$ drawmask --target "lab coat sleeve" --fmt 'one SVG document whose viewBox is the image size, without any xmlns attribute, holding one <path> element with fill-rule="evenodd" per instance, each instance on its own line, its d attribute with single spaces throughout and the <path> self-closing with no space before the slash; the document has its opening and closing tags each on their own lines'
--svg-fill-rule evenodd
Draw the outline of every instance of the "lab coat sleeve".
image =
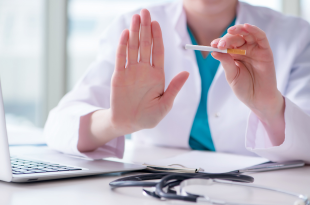
<svg viewBox="0 0 310 205">
<path fill-rule="evenodd" d="M 104 32 L 100 41 L 99 55 L 98 55 L 96 60 L 88 69 L 84 75 L 77 84 L 60 102 L 57 107 L 53 109 L 50 113 L 44 129 L 44 133 L 48 146 L 61 152 L 74 155 L 82 156 L 95 159 L 110 157 L 122 158 L 124 150 L 124 135 L 110 141 L 101 147 L 92 152 L 82 153 L 78 151 L 77 146 L 79 136 L 80 120 L 81 117 L 97 110 L 110 108 L 110 90 L 111 78 L 114 70 L 116 50 L 121 33 L 125 28 L 129 28 L 129 21 L 127 16 L 121 16 Z"/>
<path fill-rule="evenodd" d="M 302 160 L 310 164 L 310 157 L 309 153 L 310 143 L 310 116 L 302 110 L 295 104 L 287 98 L 285 98 L 286 107 L 285 110 L 285 140 L 281 145 L 277 146 L 272 146 L 267 133 L 263 125 L 254 113 L 251 113 L 249 119 L 249 123 L 246 136 L 246 143 L 247 149 L 257 154 L 262 157 L 269 159 L 273 161 Z"/>
<path fill-rule="evenodd" d="M 285 140 L 280 146 L 272 146 L 267 133 L 263 125 L 252 111 L 249 117 L 246 135 L 246 148 L 262 157 L 267 158 L 273 161 L 302 160 L 310 164 L 310 156 L 309 152 L 310 146 L 310 74 L 310 32 L 306 32 L 309 33 L 301 40 L 305 46 L 301 53 L 297 54 L 296 60 L 294 62 L 288 80 L 286 91 L 283 95 L 285 96 L 285 111 L 284 115 L 285 121 Z"/>
</svg>

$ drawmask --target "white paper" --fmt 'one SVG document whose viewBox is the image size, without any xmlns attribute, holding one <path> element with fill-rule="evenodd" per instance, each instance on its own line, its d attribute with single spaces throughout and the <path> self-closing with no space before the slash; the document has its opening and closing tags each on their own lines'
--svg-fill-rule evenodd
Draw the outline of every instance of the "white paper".
<svg viewBox="0 0 310 205">
<path fill-rule="evenodd" d="M 214 152 L 204 151 L 191 151 L 191 152 L 170 158 L 154 161 L 146 162 L 146 164 L 162 166 L 168 166 L 172 164 L 180 164 L 188 168 L 200 168 L 204 169 L 204 172 L 211 173 L 224 173 L 234 171 L 256 165 L 270 161 L 267 159 L 258 157 L 254 157 L 239 155 L 230 154 Z"/>
</svg>

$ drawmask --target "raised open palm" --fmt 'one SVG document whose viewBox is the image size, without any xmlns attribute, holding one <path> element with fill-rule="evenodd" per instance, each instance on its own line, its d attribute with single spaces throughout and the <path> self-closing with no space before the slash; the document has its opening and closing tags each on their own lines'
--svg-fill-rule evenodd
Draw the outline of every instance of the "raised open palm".
<svg viewBox="0 0 310 205">
<path fill-rule="evenodd" d="M 111 88 L 111 118 L 112 124 L 124 133 L 131 133 L 139 130 L 156 126 L 171 109 L 175 98 L 189 76 L 187 72 L 182 72 L 173 78 L 166 91 L 165 90 L 164 55 L 164 48 L 161 30 L 159 24 L 155 21 L 151 22 L 151 17 L 148 10 L 142 9 L 140 15 L 137 14 L 132 17 L 131 28 L 122 32 L 116 56 L 116 64 L 112 79 Z M 152 64 L 149 62 L 152 57 Z"/>
</svg>

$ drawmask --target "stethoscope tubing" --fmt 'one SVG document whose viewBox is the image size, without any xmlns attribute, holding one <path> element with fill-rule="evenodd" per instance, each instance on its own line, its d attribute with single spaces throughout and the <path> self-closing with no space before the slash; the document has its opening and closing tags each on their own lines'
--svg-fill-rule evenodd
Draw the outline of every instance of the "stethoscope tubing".
<svg viewBox="0 0 310 205">
<path fill-rule="evenodd" d="M 239 182 L 250 183 L 254 181 L 254 178 L 250 176 L 240 174 L 230 173 L 219 174 L 201 173 L 153 173 L 151 174 L 147 174 L 135 175 L 121 178 L 113 181 L 109 183 L 109 184 L 111 188 L 130 187 L 154 187 L 159 183 L 157 182 L 145 182 L 145 180 L 151 180 L 162 179 L 166 176 L 171 175 L 178 177 L 193 178 L 216 178 L 226 180 L 236 181 Z"/>
<path fill-rule="evenodd" d="M 195 194 L 190 193 L 185 190 L 185 187 L 191 185 L 209 185 L 212 183 L 219 183 L 233 185 L 241 186 L 260 189 L 265 190 L 276 192 L 293 196 L 298 198 L 302 201 L 304 205 L 310 205 L 310 202 L 307 196 L 286 191 L 282 190 L 259 185 L 251 184 L 236 182 L 217 179 L 204 179 L 200 180 L 194 179 L 187 179 L 189 180 L 185 180 L 180 183 L 180 189 L 181 195 L 186 196 L 191 196 Z M 206 196 L 200 195 L 195 195 L 198 196 L 196 200 L 198 202 L 204 202 L 213 204 L 226 205 L 250 205 L 252 204 L 234 203 L 221 200 L 213 199 L 212 199 Z"/>
<path fill-rule="evenodd" d="M 144 190 L 147 195 L 160 199 L 164 199 L 179 200 L 191 202 L 200 202 L 216 204 L 223 205 L 250 205 L 246 204 L 228 202 L 220 200 L 212 199 L 206 196 L 193 194 L 185 191 L 184 187 L 188 185 L 208 183 L 212 182 L 243 186 L 262 189 L 278 192 L 296 197 L 297 197 L 302 201 L 304 205 L 310 205 L 310 201 L 306 196 L 273 188 L 257 185 L 249 184 L 254 181 L 253 177 L 236 173 L 211 174 L 209 173 L 154 173 L 148 174 L 137 175 L 126 177 L 121 178 L 111 182 L 110 183 L 111 188 L 130 187 L 155 187 L 155 192 Z M 175 191 L 171 188 L 180 185 L 181 195 L 177 195 Z M 155 180 L 160 178 L 160 182 L 150 182 L 144 180 Z M 164 188 L 167 188 L 167 191 L 164 191 Z"/>
<path fill-rule="evenodd" d="M 202 179 L 214 179 L 214 178 L 218 179 L 234 181 L 246 183 L 250 183 L 254 181 L 254 178 L 250 176 L 234 173 L 215 174 L 203 173 L 155 173 L 151 174 L 136 175 L 122 178 L 121 178 L 111 182 L 110 185 L 112 189 L 123 187 L 155 187 L 155 192 L 152 192 L 144 190 L 148 195 L 161 199 L 170 199 L 188 201 L 193 202 L 197 202 L 197 198 L 201 196 L 197 195 L 193 195 L 187 196 L 178 195 L 175 193 L 171 193 L 171 188 L 179 185 L 183 181 L 187 179 L 199 178 Z M 146 182 L 143 180 L 155 180 L 157 179 L 162 179 L 158 182 Z M 163 189 L 168 186 L 168 190 L 166 193 Z"/>
</svg>

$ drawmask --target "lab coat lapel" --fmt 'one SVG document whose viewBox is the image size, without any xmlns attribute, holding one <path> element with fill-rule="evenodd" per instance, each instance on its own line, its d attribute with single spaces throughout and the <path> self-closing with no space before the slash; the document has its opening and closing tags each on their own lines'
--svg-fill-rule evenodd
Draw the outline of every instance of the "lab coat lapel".
<svg viewBox="0 0 310 205">
<path fill-rule="evenodd" d="M 169 19 L 171 19 L 170 21 L 173 27 L 176 32 L 175 38 L 178 45 L 182 45 L 182 40 L 184 37 L 184 31 L 183 33 L 184 28 L 183 28 L 186 23 L 186 18 L 185 13 L 183 9 L 183 2 L 180 0 L 177 1 L 172 3 L 168 6 L 166 8 L 166 13 L 169 14 L 170 14 Z"/>
<path fill-rule="evenodd" d="M 236 13 L 237 13 L 236 20 L 235 24 L 237 25 L 242 23 L 240 22 L 242 22 L 244 17 L 243 16 L 242 12 L 243 8 L 243 4 L 242 2 L 238 2 L 237 10 Z M 213 83 L 217 81 L 219 78 L 224 76 L 224 70 L 221 64 L 220 64 L 218 69 L 214 77 L 213 82 Z"/>
<path fill-rule="evenodd" d="M 187 44 L 191 44 L 191 40 L 189 35 L 187 31 L 187 27 L 186 14 L 183 7 L 183 3 L 182 0 L 178 0 L 170 5 L 170 6 L 166 8 L 168 13 L 172 15 L 168 18 L 170 18 L 175 32 L 175 36 L 176 40 L 177 48 L 181 50 L 180 54 L 182 54 L 177 58 L 182 61 L 187 61 L 182 65 L 190 65 L 192 66 L 182 67 L 180 68 L 179 72 L 184 71 L 184 70 L 189 72 L 190 74 L 190 78 L 194 79 L 195 83 L 194 87 L 190 88 L 193 90 L 186 92 L 196 92 L 200 99 L 201 91 L 201 80 L 199 71 L 196 59 L 195 53 L 193 50 L 189 50 L 185 49 L 185 45 Z M 199 103 L 198 101 L 197 105 L 197 107 Z"/>
<path fill-rule="evenodd" d="M 218 118 L 225 118 L 225 114 L 223 117 L 224 107 L 226 106 L 230 106 L 230 109 L 234 109 L 234 104 L 231 100 L 231 95 L 235 95 L 234 94 L 229 85 L 226 79 L 224 70 L 222 64 L 220 64 L 209 89 L 207 101 L 207 108 L 208 118 L 211 134 L 213 141 L 216 150 L 220 150 L 222 145 L 221 143 L 221 139 L 219 139 L 217 130 L 222 128 L 223 124 L 218 124 Z M 239 2 L 237 8 L 236 25 L 241 23 L 243 16 L 242 12 L 243 8 L 242 7 L 242 3 Z M 227 138 L 228 142 L 231 139 Z"/>
<path fill-rule="evenodd" d="M 172 15 L 168 18 L 170 18 L 172 23 L 172 25 L 175 31 L 176 44 L 183 50 L 185 50 L 185 56 L 192 60 L 196 62 L 196 59 L 194 51 L 188 49 L 189 53 L 185 48 L 185 44 L 191 43 L 191 40 L 187 31 L 187 27 L 186 14 L 183 7 L 183 2 L 180 0 L 178 0 L 166 8 L 167 12 L 168 13 Z"/>
<path fill-rule="evenodd" d="M 222 64 L 220 64 L 213 80 L 208 93 L 208 101 L 207 106 L 208 114 L 209 118 L 213 116 L 219 116 L 220 109 L 226 101 L 227 97 L 228 98 L 229 94 L 232 94 L 232 91 L 226 79 L 224 70 Z M 246 18 L 244 12 L 244 3 L 240 2 L 238 2 L 237 9 L 236 14 L 237 12 L 236 21 L 235 25 L 246 23 L 245 20 Z"/>
</svg>

